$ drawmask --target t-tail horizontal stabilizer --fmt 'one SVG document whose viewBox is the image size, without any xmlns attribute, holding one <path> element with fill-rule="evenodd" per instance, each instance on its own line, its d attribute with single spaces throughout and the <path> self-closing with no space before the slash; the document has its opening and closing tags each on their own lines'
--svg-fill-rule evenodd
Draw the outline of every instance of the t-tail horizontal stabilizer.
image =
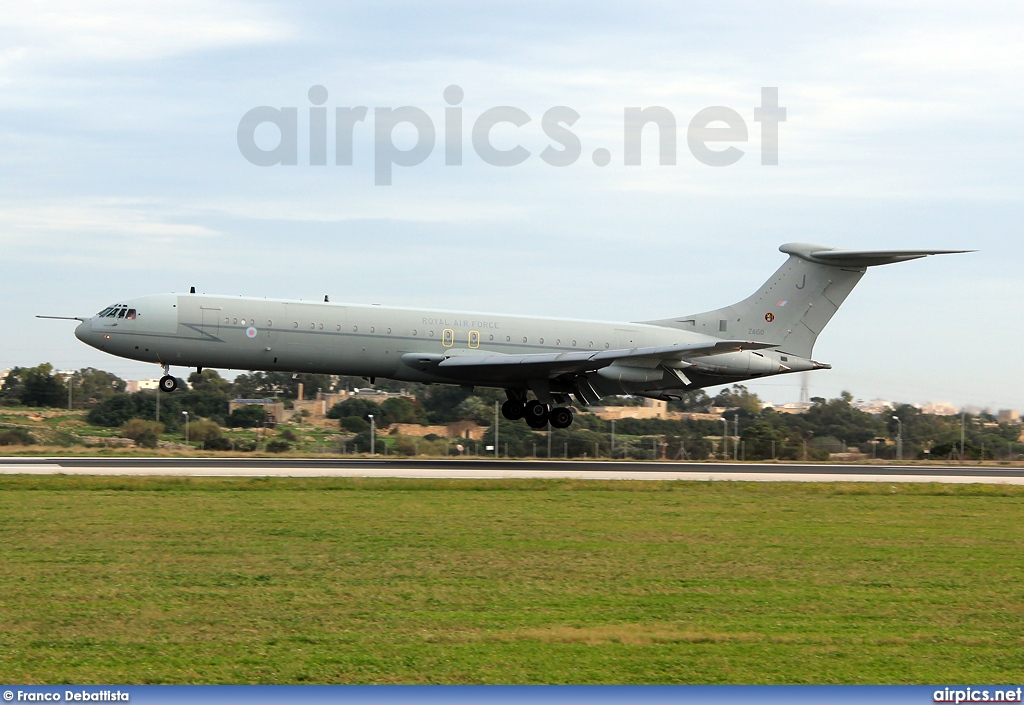
<svg viewBox="0 0 1024 705">
<path fill-rule="evenodd" d="M 780 355 L 801 357 L 809 360 L 817 337 L 864 274 L 867 267 L 907 261 L 932 255 L 965 253 L 971 250 L 844 250 L 806 243 L 786 243 L 778 249 L 791 256 L 753 295 L 733 305 L 712 311 L 669 319 L 645 322 L 727 339 L 742 337 L 774 345 Z"/>
</svg>

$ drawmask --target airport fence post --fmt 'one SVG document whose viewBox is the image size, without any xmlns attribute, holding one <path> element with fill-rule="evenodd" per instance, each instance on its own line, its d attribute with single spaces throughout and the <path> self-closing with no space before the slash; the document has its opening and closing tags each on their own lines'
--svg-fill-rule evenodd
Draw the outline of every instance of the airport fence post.
<svg viewBox="0 0 1024 705">
<path fill-rule="evenodd" d="M 494 444 L 495 458 L 500 457 L 499 444 L 499 403 L 496 399 L 495 404 Z"/>
</svg>

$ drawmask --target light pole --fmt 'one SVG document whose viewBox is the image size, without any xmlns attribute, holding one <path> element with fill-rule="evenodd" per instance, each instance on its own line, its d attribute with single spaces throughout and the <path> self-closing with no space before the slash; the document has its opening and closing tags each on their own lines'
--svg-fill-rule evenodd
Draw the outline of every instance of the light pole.
<svg viewBox="0 0 1024 705">
<path fill-rule="evenodd" d="M 897 442 L 897 459 L 902 461 L 903 457 L 902 423 L 901 420 L 898 416 L 893 415 L 892 418 L 897 421 L 898 425 Z"/>
<path fill-rule="evenodd" d="M 738 459 L 739 433 L 739 423 L 738 414 L 734 414 L 734 425 L 736 440 L 733 450 L 734 461 Z"/>
<path fill-rule="evenodd" d="M 727 439 L 728 433 L 728 419 L 724 417 L 720 419 L 723 423 L 724 427 L 722 439 L 722 460 L 728 459 L 728 453 L 727 455 L 728 447 Z"/>
<path fill-rule="evenodd" d="M 67 377 L 68 393 L 68 411 L 72 410 L 72 390 L 74 375 L 74 371 Z"/>
<path fill-rule="evenodd" d="M 370 421 L 371 429 L 371 437 L 370 452 L 371 456 L 375 456 L 375 423 L 373 414 L 369 414 L 368 417 Z"/>
<path fill-rule="evenodd" d="M 180 412 L 184 415 L 185 419 L 185 441 L 187 445 L 189 442 L 189 412 L 185 411 Z"/>
</svg>

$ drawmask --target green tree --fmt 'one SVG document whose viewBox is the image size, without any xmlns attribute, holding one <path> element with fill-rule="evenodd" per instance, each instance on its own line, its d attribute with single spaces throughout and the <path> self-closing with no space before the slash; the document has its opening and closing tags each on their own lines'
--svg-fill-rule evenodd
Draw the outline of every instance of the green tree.
<svg viewBox="0 0 1024 705">
<path fill-rule="evenodd" d="M 754 393 L 750 392 L 746 386 L 738 384 L 734 384 L 731 389 L 723 389 L 713 399 L 711 405 L 721 407 L 741 409 L 755 415 L 759 413 L 761 409 L 761 402 L 758 396 Z"/>
<path fill-rule="evenodd" d="M 66 406 L 67 400 L 67 389 L 62 379 L 53 373 L 53 366 L 49 363 L 44 363 L 35 367 L 29 368 L 16 368 L 21 383 L 20 400 L 21 404 L 28 406 L 40 406 L 47 407 Z"/>
<path fill-rule="evenodd" d="M 72 394 L 74 407 L 93 407 L 106 398 L 125 391 L 127 384 L 124 380 L 106 371 L 88 367 L 77 371 L 72 378 Z"/>
<path fill-rule="evenodd" d="M 265 410 L 262 405 L 254 404 L 248 404 L 237 408 L 229 414 L 226 420 L 226 426 L 236 428 L 249 428 L 261 426 L 265 418 Z"/>
<path fill-rule="evenodd" d="M 413 401 L 403 397 L 392 397 L 380 404 L 381 426 L 389 425 L 395 423 L 419 423 L 421 419 L 421 414 L 419 409 Z"/>
</svg>

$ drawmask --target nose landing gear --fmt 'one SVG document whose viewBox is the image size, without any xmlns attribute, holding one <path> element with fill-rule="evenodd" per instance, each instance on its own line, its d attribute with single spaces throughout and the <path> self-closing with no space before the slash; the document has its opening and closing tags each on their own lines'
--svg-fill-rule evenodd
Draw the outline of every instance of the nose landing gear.
<svg viewBox="0 0 1024 705">
<path fill-rule="evenodd" d="M 160 379 L 158 384 L 160 391 L 167 393 L 173 392 L 177 389 L 178 385 L 176 378 L 175 378 L 169 374 L 169 365 L 163 365 L 164 374 Z"/>
</svg>

